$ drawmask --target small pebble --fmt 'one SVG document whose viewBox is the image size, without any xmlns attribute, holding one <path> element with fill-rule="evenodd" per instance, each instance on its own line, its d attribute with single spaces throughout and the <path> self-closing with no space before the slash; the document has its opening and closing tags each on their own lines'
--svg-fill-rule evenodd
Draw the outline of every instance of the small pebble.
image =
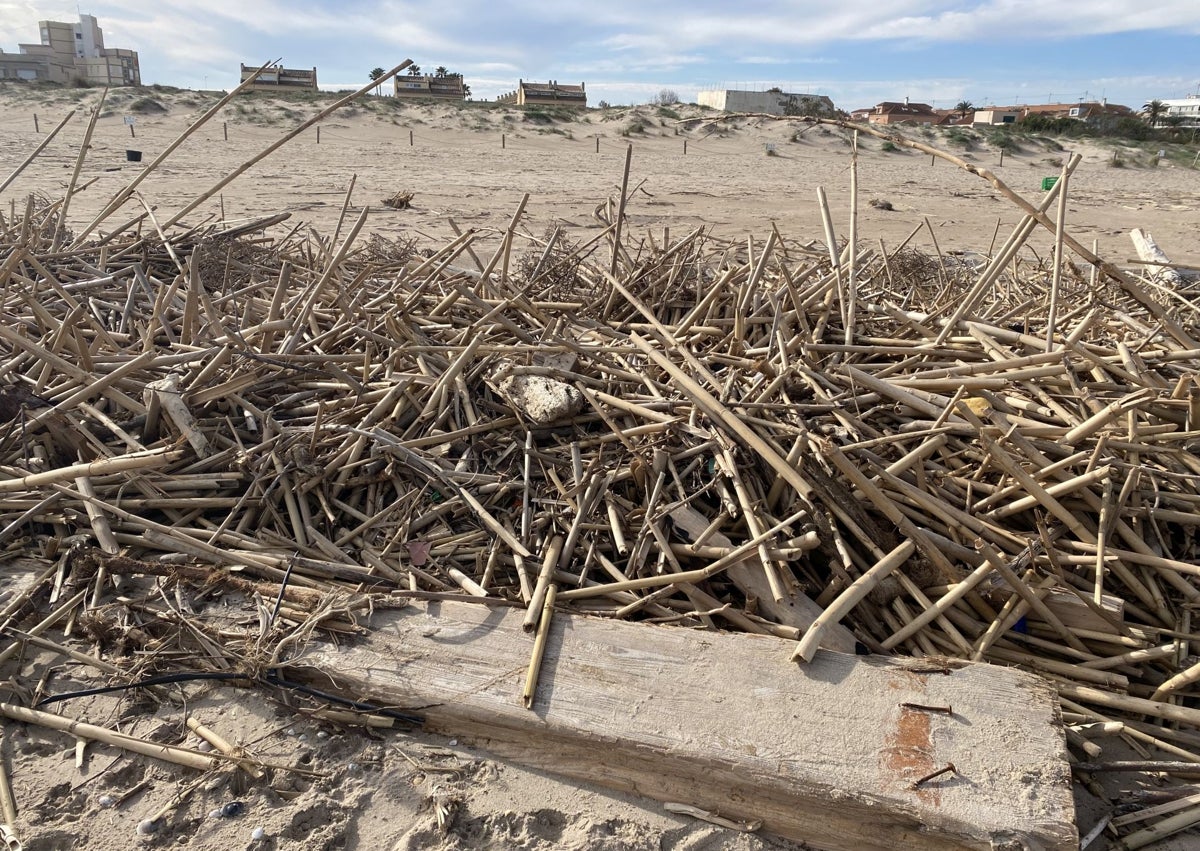
<svg viewBox="0 0 1200 851">
<path fill-rule="evenodd" d="M 209 752 L 213 750 L 213 745 L 206 740 L 202 740 L 197 744 L 196 749 L 201 752 Z"/>
<path fill-rule="evenodd" d="M 103 807 L 112 807 L 117 803 L 113 796 L 105 794 L 101 796 L 98 801 L 99 805 Z"/>
<path fill-rule="evenodd" d="M 354 762 L 349 762 L 346 766 L 346 770 L 351 773 L 356 772 L 359 768 L 358 764 Z"/>
<path fill-rule="evenodd" d="M 220 818 L 222 814 L 221 809 L 217 808 L 210 811 L 209 814 L 209 818 Z"/>
<path fill-rule="evenodd" d="M 317 738 L 323 740 L 329 738 L 329 733 L 322 731 L 318 731 Z"/>
<path fill-rule="evenodd" d="M 308 740 L 308 738 L 307 734 L 300 734 L 297 738 L 297 740 L 303 742 Z"/>
<path fill-rule="evenodd" d="M 293 737 L 297 735 L 295 728 L 288 728 L 285 732 L 285 736 Z"/>
<path fill-rule="evenodd" d="M 257 841 L 264 839 L 266 836 L 266 830 L 262 827 L 256 827 L 251 834 L 252 840 Z"/>
<path fill-rule="evenodd" d="M 458 745 L 458 740 L 456 739 L 452 739 L 448 742 L 449 746 L 453 747 Z"/>
<path fill-rule="evenodd" d="M 158 822 L 156 821 L 147 819 L 140 822 L 137 827 L 137 833 L 141 835 L 147 835 L 155 833 L 158 829 Z"/>
</svg>

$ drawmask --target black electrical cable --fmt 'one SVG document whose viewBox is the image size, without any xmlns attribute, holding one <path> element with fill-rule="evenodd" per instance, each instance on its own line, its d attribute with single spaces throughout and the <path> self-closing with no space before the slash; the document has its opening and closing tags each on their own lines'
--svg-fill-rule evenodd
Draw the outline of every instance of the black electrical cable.
<svg viewBox="0 0 1200 851">
<path fill-rule="evenodd" d="M 143 688 L 156 685 L 197 680 L 251 680 L 252 678 L 244 674 L 213 672 L 182 672 L 148 678 L 137 682 L 111 686 L 93 688 L 54 695 L 44 698 L 34 705 L 34 708 L 69 699 L 123 691 L 136 688 Z"/>
</svg>

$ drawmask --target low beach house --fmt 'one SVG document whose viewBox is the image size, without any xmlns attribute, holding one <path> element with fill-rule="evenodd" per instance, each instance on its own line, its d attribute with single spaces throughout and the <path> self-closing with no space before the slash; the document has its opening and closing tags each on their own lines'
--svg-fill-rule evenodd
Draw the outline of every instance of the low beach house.
<svg viewBox="0 0 1200 851">
<path fill-rule="evenodd" d="M 881 102 L 870 108 L 856 110 L 851 113 L 852 120 L 876 124 L 890 124 L 905 123 L 934 125 L 941 123 L 943 117 L 928 104 L 911 102 L 907 98 L 902 102 Z"/>
<path fill-rule="evenodd" d="M 461 101 L 466 99 L 467 91 L 462 74 L 410 75 L 399 75 L 394 78 L 394 96 L 403 99 L 428 99 Z"/>
<path fill-rule="evenodd" d="M 545 83 L 520 80 L 517 89 L 511 92 L 496 98 L 496 102 L 520 105 L 547 105 L 586 108 L 587 102 L 585 84 L 581 82 L 578 86 L 567 84 L 559 84 L 555 79 Z"/>
<path fill-rule="evenodd" d="M 275 65 L 267 67 L 250 87 L 251 90 L 269 91 L 292 90 L 317 90 L 317 69 L 290 69 Z M 241 64 L 241 81 L 244 82 L 252 76 L 258 68 Z"/>
</svg>

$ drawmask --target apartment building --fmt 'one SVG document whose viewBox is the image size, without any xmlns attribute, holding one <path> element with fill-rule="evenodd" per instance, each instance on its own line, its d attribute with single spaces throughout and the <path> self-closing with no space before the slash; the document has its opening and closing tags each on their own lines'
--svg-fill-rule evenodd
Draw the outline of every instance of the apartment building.
<svg viewBox="0 0 1200 851">
<path fill-rule="evenodd" d="M 65 84 L 80 82 L 96 85 L 121 86 L 136 86 L 141 84 L 140 71 L 137 52 L 129 49 L 105 47 L 103 33 L 94 16 L 81 14 L 79 23 L 39 21 L 41 44 L 19 44 L 17 54 L 0 51 L 0 80 L 44 81 Z"/>
</svg>

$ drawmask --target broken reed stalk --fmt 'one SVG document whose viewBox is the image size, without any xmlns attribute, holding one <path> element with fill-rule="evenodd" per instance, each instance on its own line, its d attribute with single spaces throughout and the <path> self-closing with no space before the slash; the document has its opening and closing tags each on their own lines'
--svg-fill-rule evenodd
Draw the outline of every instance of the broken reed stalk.
<svg viewBox="0 0 1200 851">
<path fill-rule="evenodd" d="M 187 728 L 206 741 L 226 756 L 237 757 L 242 755 L 241 750 L 234 746 L 221 736 L 201 723 L 195 717 L 189 716 L 186 721 Z M 266 776 L 262 768 L 247 760 L 242 760 L 237 763 L 244 771 L 256 780 L 261 780 Z"/>
<path fill-rule="evenodd" d="M 544 616 L 544 607 L 543 603 L 552 584 L 551 580 L 555 570 L 558 566 L 565 542 L 565 536 L 556 534 L 551 539 L 544 553 L 540 570 L 531 596 L 527 607 L 527 611 L 522 626 L 527 633 L 534 630 L 540 618 Z"/>
<path fill-rule="evenodd" d="M 1138 822 L 1171 814 L 1180 810 L 1200 805 L 1200 793 L 1182 796 L 1181 797 L 1156 806 L 1148 807 L 1135 812 L 1113 818 L 1112 823 L 1114 827 L 1121 827 Z"/>
<path fill-rule="evenodd" d="M 553 608 L 557 594 L 557 585 L 551 584 L 546 592 L 531 654 L 531 658 L 522 694 L 522 700 L 524 707 L 532 709 L 535 700 L 537 685 L 553 613 Z"/>
<path fill-rule="evenodd" d="M 75 114 L 77 110 L 71 110 L 49 134 L 22 163 L 18 165 L 0 185 L 0 192 L 4 191 L 41 153 L 51 142 Z"/>
<path fill-rule="evenodd" d="M 96 105 L 91 111 L 88 124 L 82 141 L 72 174 L 69 180 L 58 214 L 59 225 L 55 230 L 50 248 L 51 252 L 56 252 L 59 248 L 66 230 L 66 225 L 71 201 L 77 185 L 80 173 L 90 147 L 90 143 L 95 125 L 108 94 L 109 88 L 105 86 Z"/>
<path fill-rule="evenodd" d="M 101 460 L 70 465 L 62 468 L 0 480 L 0 494 L 20 492 L 34 490 L 48 485 L 80 478 L 95 478 L 114 473 L 126 472 L 155 467 L 166 467 L 183 456 L 182 451 L 165 448 L 136 452 Z"/>
<path fill-rule="evenodd" d="M 69 617 L 75 609 L 86 597 L 86 591 L 80 591 L 58 606 L 39 622 L 22 635 L 26 638 L 38 636 L 63 619 Z M 4 664 L 20 652 L 24 646 L 17 640 L 0 652 L 0 664 Z M 7 632 L 15 632 L 15 628 L 7 621 L 0 625 L 0 630 Z"/>
<path fill-rule="evenodd" d="M 17 807 L 10 780 L 8 768 L 5 764 L 2 756 L 0 756 L 0 811 L 3 815 L 4 825 L 11 830 L 15 830 L 18 814 Z M 2 731 L 0 735 L 0 742 L 2 742 L 7 731 Z"/>
<path fill-rule="evenodd" d="M 687 584 L 711 578 L 756 551 L 759 546 L 809 514 L 808 509 L 802 509 L 786 519 L 765 530 L 762 534 L 748 540 L 704 568 L 696 570 L 613 582 L 566 590 L 557 595 L 559 601 L 579 600 L 627 591 L 641 590 L 669 585 Z"/>
<path fill-rule="evenodd" d="M 958 328 L 960 322 L 976 305 L 985 292 L 994 285 L 1028 239 L 1036 226 L 1036 216 L 1027 214 L 1019 223 L 999 252 L 992 259 L 974 285 L 963 298 L 959 300 L 952 315 L 943 326 L 936 339 L 939 346 Z M 1045 212 L 1065 188 L 1056 182 L 1038 207 L 1038 211 Z M 1063 168 L 1068 175 L 1082 162 L 1082 155 L 1074 153 Z"/>
<path fill-rule="evenodd" d="M 1070 174 L 1065 164 L 1058 181 L 1063 186 L 1059 189 L 1054 244 L 1054 266 L 1052 275 L 1050 299 L 1047 318 L 1046 339 L 1047 351 L 1053 350 L 1054 338 L 1064 263 L 1062 252 L 1065 233 L 1065 221 L 1067 208 L 1068 182 Z"/>
<path fill-rule="evenodd" d="M 852 138 L 850 170 L 850 221 L 848 233 L 847 290 L 847 305 L 845 313 L 844 341 L 846 345 L 852 345 L 857 317 L 858 294 L 857 265 L 858 221 L 858 131 L 854 130 Z"/>
<path fill-rule="evenodd" d="M 121 734 L 105 728 L 64 717 L 7 703 L 0 703 L 0 714 L 14 720 L 33 724 L 68 733 L 77 737 L 96 741 L 125 750 L 191 768 L 207 771 L 218 767 L 222 763 L 218 758 L 183 748 L 161 744 Z"/>
<path fill-rule="evenodd" d="M 625 209 L 628 199 L 628 184 L 633 151 L 633 147 L 630 143 L 627 148 L 615 221 L 613 223 L 613 242 L 612 255 L 609 267 L 609 274 L 615 276 L 617 272 L 622 243 L 621 239 L 625 214 Z"/>
<path fill-rule="evenodd" d="M 886 650 L 892 650 L 911 637 L 938 618 L 942 616 L 983 582 L 995 569 L 990 560 L 984 559 L 981 564 L 964 579 L 956 583 L 930 607 L 911 620 L 903 627 L 882 642 L 881 647 Z M 978 538 L 976 542 L 977 547 L 982 543 Z"/>
<path fill-rule="evenodd" d="M 838 622 L 866 597 L 884 579 L 912 556 L 916 548 L 911 540 L 905 540 L 861 576 L 831 603 L 806 632 L 792 654 L 792 661 L 811 662 L 819 646 L 821 634 L 828 624 Z"/>
<path fill-rule="evenodd" d="M 1124 837 L 1121 841 L 1121 847 L 1130 851 L 1144 847 L 1192 827 L 1200 822 L 1200 806 L 1193 806 L 1183 812 L 1171 816 L 1153 825 Z"/>
</svg>

